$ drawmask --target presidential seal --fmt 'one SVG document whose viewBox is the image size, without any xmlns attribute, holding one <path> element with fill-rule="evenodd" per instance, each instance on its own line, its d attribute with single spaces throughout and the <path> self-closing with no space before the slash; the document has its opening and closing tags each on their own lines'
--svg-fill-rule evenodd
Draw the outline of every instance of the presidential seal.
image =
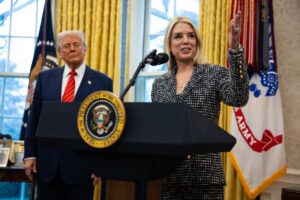
<svg viewBox="0 0 300 200">
<path fill-rule="evenodd" d="M 78 129 L 81 136 L 84 141 L 89 145 L 96 148 L 105 148 L 110 146 L 119 140 L 122 134 L 125 124 L 126 117 L 125 108 L 121 100 L 112 93 L 107 91 L 98 91 L 89 95 L 82 103 L 79 109 L 77 121 Z"/>
</svg>

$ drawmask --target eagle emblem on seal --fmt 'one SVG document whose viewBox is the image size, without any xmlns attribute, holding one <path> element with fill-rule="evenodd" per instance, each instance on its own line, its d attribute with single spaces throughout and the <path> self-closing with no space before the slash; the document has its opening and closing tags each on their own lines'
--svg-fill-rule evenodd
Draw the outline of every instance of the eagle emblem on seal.
<svg viewBox="0 0 300 200">
<path fill-rule="evenodd" d="M 108 131 L 113 124 L 112 120 L 111 122 L 110 120 L 110 116 L 112 112 L 112 111 L 108 106 L 101 104 L 102 105 L 98 105 L 92 110 L 93 116 L 93 120 L 96 125 L 92 128 L 97 131 L 97 134 L 101 135 L 108 132 Z"/>
</svg>

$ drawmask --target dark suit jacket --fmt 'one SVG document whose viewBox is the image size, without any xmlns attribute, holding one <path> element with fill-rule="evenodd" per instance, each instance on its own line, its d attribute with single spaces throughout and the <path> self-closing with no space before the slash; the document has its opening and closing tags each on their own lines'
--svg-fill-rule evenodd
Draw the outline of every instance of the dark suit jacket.
<svg viewBox="0 0 300 200">
<path fill-rule="evenodd" d="M 220 111 L 220 102 L 224 102 L 225 104 L 237 107 L 245 105 L 248 101 L 249 89 L 249 85 L 246 62 L 244 58 L 244 54 L 242 53 L 234 54 L 229 53 L 228 59 L 229 59 L 230 70 L 223 66 L 213 65 L 196 65 L 191 78 L 181 94 L 176 95 L 176 81 L 175 79 L 176 69 L 165 74 L 154 81 L 152 91 L 152 102 L 174 102 L 185 103 L 189 105 L 195 110 L 199 112 L 206 117 L 218 123 Z M 205 185 L 225 185 L 225 179 L 222 166 L 221 157 L 219 153 L 208 153 L 210 154 L 192 156 L 191 159 L 184 160 L 178 168 L 165 180 L 167 184 L 176 185 L 186 185 L 190 186 Z"/>
<path fill-rule="evenodd" d="M 77 184 L 90 181 L 92 172 L 85 167 L 70 150 L 43 147 L 38 144 L 35 136 L 39 118 L 43 102 L 48 101 L 52 101 L 61 102 L 61 97 L 62 77 L 63 75 L 64 67 L 44 71 L 38 74 L 33 102 L 30 111 L 28 123 L 25 134 L 25 153 L 24 158 L 35 157 L 37 158 L 37 177 L 39 181 L 50 182 L 56 174 L 58 169 L 62 177 L 66 183 L 73 184 Z M 91 69 L 87 66 L 83 77 L 81 83 L 75 96 L 73 101 L 83 101 L 89 94 L 101 90 L 113 91 L 113 87 L 112 80 L 105 75 L 97 71 Z"/>
</svg>

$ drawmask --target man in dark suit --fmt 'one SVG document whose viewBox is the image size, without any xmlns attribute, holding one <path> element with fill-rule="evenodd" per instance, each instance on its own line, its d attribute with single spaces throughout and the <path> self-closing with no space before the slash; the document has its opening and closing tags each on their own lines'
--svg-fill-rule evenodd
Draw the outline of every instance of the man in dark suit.
<svg viewBox="0 0 300 200">
<path fill-rule="evenodd" d="M 86 53 L 86 46 L 84 38 L 84 34 L 80 31 L 64 31 L 59 34 L 57 38 L 57 49 L 61 57 L 66 63 L 64 67 L 43 71 L 38 76 L 32 104 L 30 112 L 28 124 L 25 135 L 25 147 L 24 166 L 26 175 L 32 180 L 36 178 L 37 182 L 37 191 L 38 199 L 49 199 L 53 200 L 62 199 L 93 199 L 94 186 L 100 179 L 94 175 L 89 169 L 84 166 L 70 150 L 55 148 L 47 148 L 39 145 L 36 140 L 36 130 L 43 102 L 48 101 L 65 102 L 82 101 L 90 94 L 96 91 L 103 90 L 112 91 L 112 80 L 105 75 L 97 71 L 91 69 L 85 64 L 84 60 Z"/>
</svg>

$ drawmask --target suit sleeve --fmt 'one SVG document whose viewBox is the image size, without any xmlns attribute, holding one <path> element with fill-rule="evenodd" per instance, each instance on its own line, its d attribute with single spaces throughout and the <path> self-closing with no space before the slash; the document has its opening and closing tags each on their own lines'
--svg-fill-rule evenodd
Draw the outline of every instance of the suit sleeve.
<svg viewBox="0 0 300 200">
<path fill-rule="evenodd" d="M 36 132 L 36 130 L 41 110 L 42 104 L 42 97 L 41 80 L 40 75 L 38 75 L 37 82 L 34 93 L 33 101 L 31 106 L 27 123 L 27 126 L 25 132 L 25 136 L 24 140 L 25 146 L 24 158 L 34 157 L 38 156 L 36 151 L 37 147 L 36 136 L 35 138 Z"/>
<path fill-rule="evenodd" d="M 224 66 L 220 72 L 220 77 L 219 91 L 221 99 L 224 103 L 231 106 L 240 107 L 244 106 L 247 102 L 249 97 L 249 82 L 247 70 L 247 66 L 243 51 L 236 54 L 229 52 L 228 55 L 229 66 L 229 70 L 227 70 Z"/>
<path fill-rule="evenodd" d="M 151 96 L 151 101 L 154 102 L 158 102 L 157 95 L 157 78 L 153 83 L 152 87 Z"/>
</svg>

